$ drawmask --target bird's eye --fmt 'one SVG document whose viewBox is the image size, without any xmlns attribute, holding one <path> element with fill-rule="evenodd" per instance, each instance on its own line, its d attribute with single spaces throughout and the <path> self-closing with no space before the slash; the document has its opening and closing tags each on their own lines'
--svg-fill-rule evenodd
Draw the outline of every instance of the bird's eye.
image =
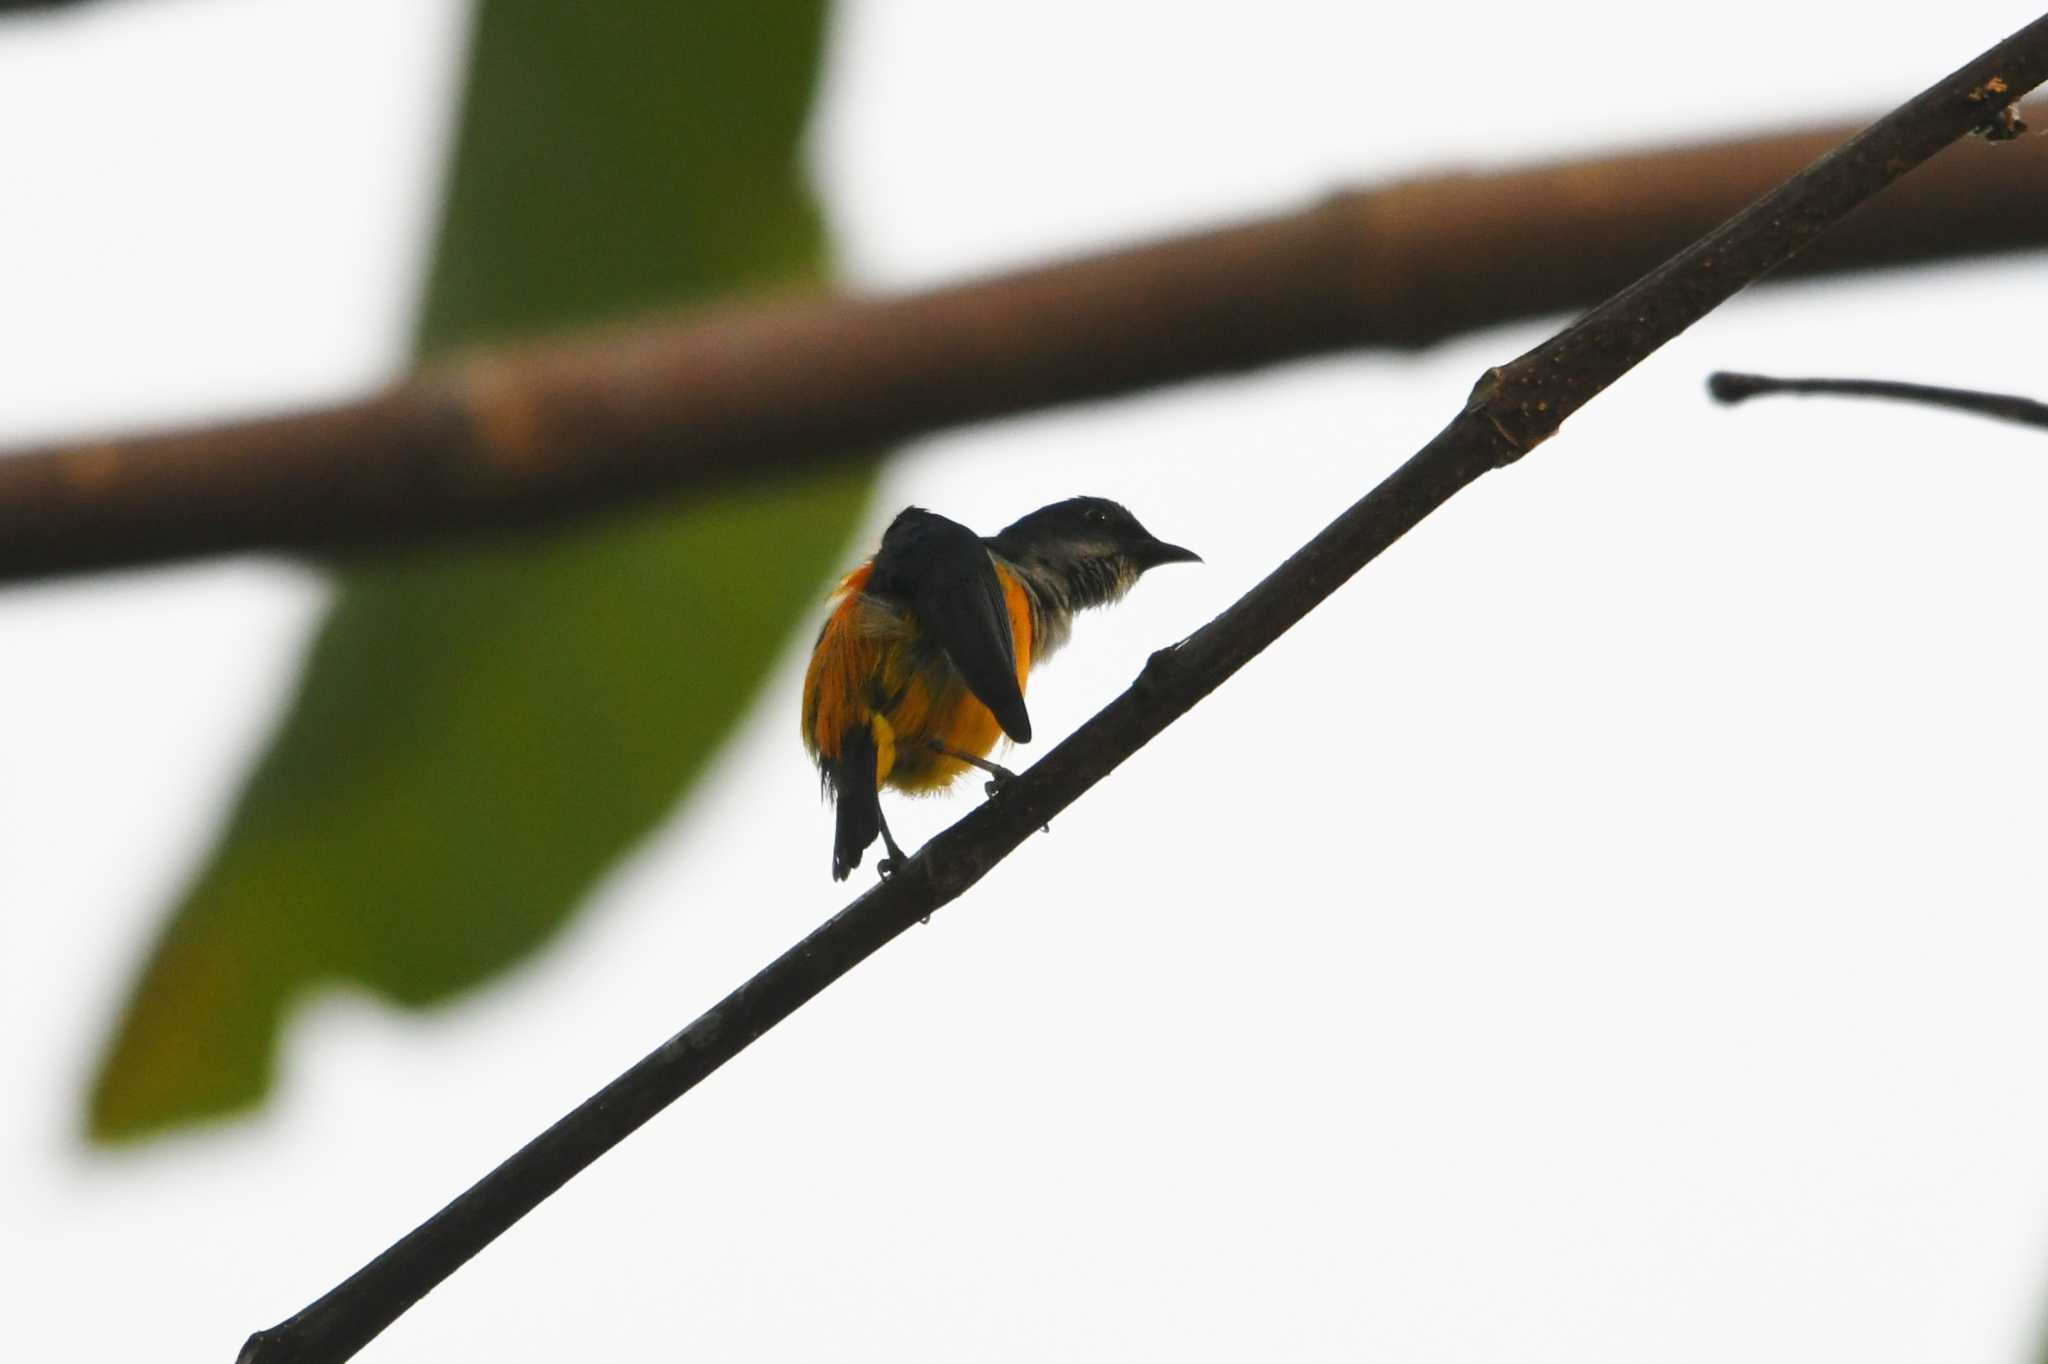
<svg viewBox="0 0 2048 1364">
<path fill-rule="evenodd" d="M 1098 523 L 1106 523 L 1108 519 L 1107 512 L 1100 508 L 1091 508 L 1086 511 L 1085 517 L 1088 521 Z"/>
</svg>

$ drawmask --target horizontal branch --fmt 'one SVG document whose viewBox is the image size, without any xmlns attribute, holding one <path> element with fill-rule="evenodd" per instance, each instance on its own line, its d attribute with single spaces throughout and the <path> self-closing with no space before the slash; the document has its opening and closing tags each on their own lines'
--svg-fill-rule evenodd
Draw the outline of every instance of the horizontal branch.
<svg viewBox="0 0 2048 1364">
<path fill-rule="evenodd" d="M 1847 126 L 1498 173 L 1441 176 L 1337 195 L 1306 211 L 898 298 L 793 299 L 473 356 L 359 402 L 201 430 L 41 448 L 0 460 L 0 581 L 246 550 L 347 551 L 515 527 L 806 466 L 962 423 L 1358 346 L 1420 347 L 1481 326 L 1591 305 L 1849 136 Z M 2048 244 L 2048 143 L 2035 137 L 1998 149 L 1974 140 L 1935 161 L 1801 262 L 1807 272 L 1854 270 Z"/>
<path fill-rule="evenodd" d="M 2048 404 L 2022 396 L 1906 382 L 1843 378 L 1783 378 L 1755 374 L 1720 371 L 1709 376 L 1708 385 L 1711 396 L 1730 406 L 1754 397 L 1780 394 L 1871 397 L 1964 412 L 2028 426 L 2048 427 Z"/>
<path fill-rule="evenodd" d="M 1894 112 L 1582 319 L 1510 364 L 1483 375 L 1465 409 L 1425 447 L 1226 611 L 1179 645 L 1155 654 L 1132 686 L 988 801 L 934 839 L 906 864 L 323 1298 L 279 1326 L 250 1337 L 241 1364 L 344 1360 L 547 1196 L 859 962 L 970 887 L 1022 842 L 1225 681 L 1424 517 L 1483 473 L 1520 457 L 1555 431 L 1561 421 L 1653 351 L 1744 286 L 1776 267 L 1860 203 L 1956 137 L 1994 116 L 2012 96 L 2048 78 L 2048 17 L 2044 17 Z"/>
</svg>

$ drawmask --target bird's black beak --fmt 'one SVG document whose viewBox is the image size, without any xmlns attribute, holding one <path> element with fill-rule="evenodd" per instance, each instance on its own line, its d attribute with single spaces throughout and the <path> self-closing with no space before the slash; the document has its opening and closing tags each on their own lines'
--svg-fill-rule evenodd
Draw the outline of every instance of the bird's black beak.
<svg viewBox="0 0 2048 1364">
<path fill-rule="evenodd" d="M 1130 558 L 1143 570 L 1171 563 L 1203 563 L 1201 556 L 1188 549 L 1153 538 L 1149 538 L 1130 547 L 1127 552 Z"/>
</svg>

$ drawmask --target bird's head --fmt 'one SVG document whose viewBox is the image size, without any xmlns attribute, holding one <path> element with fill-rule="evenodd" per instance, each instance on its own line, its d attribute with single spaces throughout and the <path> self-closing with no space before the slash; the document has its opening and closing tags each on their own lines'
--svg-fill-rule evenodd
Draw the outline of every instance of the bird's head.
<svg viewBox="0 0 2048 1364">
<path fill-rule="evenodd" d="M 1100 497 L 1076 497 L 1032 511 L 989 541 L 995 552 L 1035 577 L 1051 578 L 1061 585 L 1070 610 L 1106 604 L 1121 598 L 1145 571 L 1167 563 L 1201 562 L 1199 554 L 1156 538 L 1122 505 Z"/>
</svg>

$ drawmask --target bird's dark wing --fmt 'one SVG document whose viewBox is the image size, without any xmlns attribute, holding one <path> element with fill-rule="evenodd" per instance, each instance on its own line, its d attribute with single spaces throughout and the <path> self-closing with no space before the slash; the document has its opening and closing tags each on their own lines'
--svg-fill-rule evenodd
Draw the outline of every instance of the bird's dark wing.
<svg viewBox="0 0 2048 1364">
<path fill-rule="evenodd" d="M 907 599 L 923 633 L 943 651 L 976 697 L 992 712 L 1006 734 L 1019 743 L 1030 740 L 1030 723 L 1018 677 L 1014 635 L 1002 585 L 983 541 L 966 526 L 922 509 L 911 508 L 900 514 L 885 534 L 867 591 Z"/>
</svg>

